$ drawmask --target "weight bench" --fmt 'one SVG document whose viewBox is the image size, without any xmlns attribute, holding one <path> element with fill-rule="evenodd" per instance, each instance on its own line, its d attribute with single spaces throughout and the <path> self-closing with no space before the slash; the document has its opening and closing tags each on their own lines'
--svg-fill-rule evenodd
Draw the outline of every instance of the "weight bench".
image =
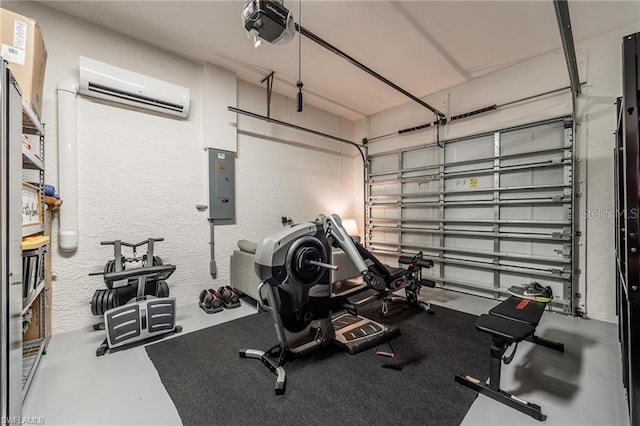
<svg viewBox="0 0 640 426">
<path fill-rule="evenodd" d="M 564 345 L 535 336 L 535 330 L 545 309 L 547 303 L 511 296 L 485 314 L 481 315 L 475 325 L 477 330 L 492 335 L 489 385 L 469 375 L 456 375 L 455 381 L 467 387 L 532 417 L 543 422 L 547 418 L 542 412 L 541 407 L 510 394 L 500 388 L 501 366 L 503 361 L 508 365 L 513 359 L 519 342 L 526 340 L 564 353 Z M 508 358 L 503 355 L 512 344 L 516 344 Z"/>
</svg>

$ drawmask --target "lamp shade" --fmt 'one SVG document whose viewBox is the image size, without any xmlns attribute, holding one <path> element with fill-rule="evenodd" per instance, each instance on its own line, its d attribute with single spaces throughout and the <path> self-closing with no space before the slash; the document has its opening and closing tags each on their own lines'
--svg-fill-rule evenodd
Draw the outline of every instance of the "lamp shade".
<svg viewBox="0 0 640 426">
<path fill-rule="evenodd" d="M 356 219 L 345 219 L 342 221 L 342 225 L 348 235 L 353 236 L 358 236 L 359 234 L 357 224 L 355 220 Z"/>
</svg>

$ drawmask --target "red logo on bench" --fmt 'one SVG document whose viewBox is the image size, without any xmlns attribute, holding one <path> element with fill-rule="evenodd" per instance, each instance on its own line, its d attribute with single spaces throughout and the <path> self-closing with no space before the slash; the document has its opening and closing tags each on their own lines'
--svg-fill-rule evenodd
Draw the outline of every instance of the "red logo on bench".
<svg viewBox="0 0 640 426">
<path fill-rule="evenodd" d="M 515 308 L 515 309 L 520 310 L 522 310 L 526 308 L 530 301 L 529 299 L 522 299 Z"/>
</svg>

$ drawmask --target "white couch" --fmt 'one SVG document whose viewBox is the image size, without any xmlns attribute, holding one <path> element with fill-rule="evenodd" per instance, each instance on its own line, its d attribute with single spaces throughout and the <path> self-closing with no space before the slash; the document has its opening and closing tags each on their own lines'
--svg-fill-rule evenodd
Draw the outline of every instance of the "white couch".
<svg viewBox="0 0 640 426">
<path fill-rule="evenodd" d="M 257 243 L 246 240 L 239 240 L 237 244 L 239 248 L 232 252 L 230 259 L 230 285 L 240 292 L 258 301 L 258 288 L 260 281 L 256 274 L 254 266 Z M 337 249 L 333 249 L 332 254 L 332 263 L 339 266 L 338 271 L 333 271 L 332 282 L 340 281 L 359 276 L 358 272 L 353 264 L 346 254 L 341 250 Z"/>
<path fill-rule="evenodd" d="M 240 292 L 252 298 L 257 301 L 259 297 L 258 294 L 258 287 L 260 281 L 255 271 L 254 264 L 255 252 L 257 247 L 257 243 L 245 240 L 238 240 L 238 248 L 232 252 L 230 259 L 230 285 Z"/>
</svg>

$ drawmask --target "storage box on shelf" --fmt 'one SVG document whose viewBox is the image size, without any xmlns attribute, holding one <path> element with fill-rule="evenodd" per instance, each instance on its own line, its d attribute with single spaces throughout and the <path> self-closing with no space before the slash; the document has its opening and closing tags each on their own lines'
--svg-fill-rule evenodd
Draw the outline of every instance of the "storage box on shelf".
<svg viewBox="0 0 640 426">
<path fill-rule="evenodd" d="M 0 39 L 1 49 L 0 54 L 7 62 L 9 68 L 20 86 L 23 100 L 33 109 L 37 116 L 41 118 L 43 87 L 46 65 L 47 53 L 40 27 L 35 20 L 4 9 L 0 9 Z"/>
</svg>

